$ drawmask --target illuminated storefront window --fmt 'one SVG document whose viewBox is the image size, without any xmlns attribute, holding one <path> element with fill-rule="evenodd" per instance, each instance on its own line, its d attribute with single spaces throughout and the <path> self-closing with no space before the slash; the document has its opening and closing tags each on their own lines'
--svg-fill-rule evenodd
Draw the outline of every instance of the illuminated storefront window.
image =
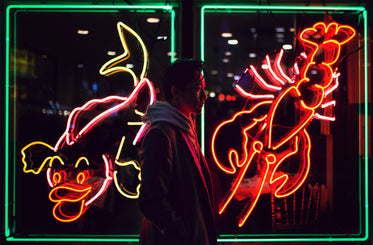
<svg viewBox="0 0 373 245">
<path fill-rule="evenodd" d="M 208 161 L 215 166 L 218 205 L 219 209 L 218 226 L 220 241 L 345 241 L 366 240 L 368 236 L 367 184 L 368 134 L 368 120 L 367 43 L 358 42 L 368 38 L 365 8 L 331 7 L 240 6 L 211 6 L 201 7 L 201 57 L 206 63 L 206 89 L 210 97 L 207 101 L 201 117 L 202 144 Z"/>
<path fill-rule="evenodd" d="M 7 8 L 6 45 L 7 56 L 6 81 L 6 124 L 7 128 L 6 143 L 6 180 L 7 186 L 6 201 L 5 233 L 9 241 L 31 241 L 35 240 L 54 241 L 60 240 L 89 241 L 137 241 L 141 229 L 142 215 L 137 206 L 140 181 L 140 140 L 145 128 L 141 120 L 147 108 L 158 96 L 163 69 L 175 59 L 175 14 L 171 6 L 133 6 L 21 5 L 12 5 Z"/>
</svg>

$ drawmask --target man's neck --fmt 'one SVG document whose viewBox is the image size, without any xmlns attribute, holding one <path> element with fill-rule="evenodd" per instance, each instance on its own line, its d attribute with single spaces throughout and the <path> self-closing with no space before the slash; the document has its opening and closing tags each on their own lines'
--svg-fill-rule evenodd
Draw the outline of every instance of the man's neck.
<svg viewBox="0 0 373 245">
<path fill-rule="evenodd" d="M 192 114 L 193 113 L 188 112 L 182 108 L 184 107 L 183 106 L 178 105 L 175 103 L 169 103 L 178 110 L 185 116 L 192 121 L 193 121 Z"/>
</svg>

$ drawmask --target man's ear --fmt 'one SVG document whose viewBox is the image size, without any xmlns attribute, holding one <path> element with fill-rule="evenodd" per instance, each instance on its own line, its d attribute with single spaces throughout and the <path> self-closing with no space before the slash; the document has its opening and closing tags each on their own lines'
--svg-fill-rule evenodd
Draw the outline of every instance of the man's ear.
<svg viewBox="0 0 373 245">
<path fill-rule="evenodd" d="M 171 93 L 173 98 L 178 96 L 180 92 L 180 89 L 175 86 L 172 86 L 171 89 Z"/>
<path fill-rule="evenodd" d="M 181 98 L 182 90 L 179 88 L 175 86 L 172 86 L 171 89 L 172 98 L 172 102 L 171 102 L 174 106 L 178 107 L 181 101 Z"/>
</svg>

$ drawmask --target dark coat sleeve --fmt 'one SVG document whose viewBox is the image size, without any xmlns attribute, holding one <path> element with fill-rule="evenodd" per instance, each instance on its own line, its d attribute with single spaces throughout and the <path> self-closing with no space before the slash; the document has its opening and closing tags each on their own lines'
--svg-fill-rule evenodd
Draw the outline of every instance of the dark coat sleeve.
<svg viewBox="0 0 373 245">
<path fill-rule="evenodd" d="M 146 219 L 150 220 L 155 229 L 157 229 L 161 236 L 169 242 L 176 241 L 180 244 L 180 241 L 186 241 L 186 233 L 184 224 L 182 218 L 177 216 L 176 212 L 173 207 L 168 198 L 169 188 L 172 181 L 174 157 L 172 145 L 172 141 L 175 135 L 165 135 L 165 132 L 158 128 L 152 128 L 147 134 L 143 142 L 143 148 L 144 154 L 142 155 L 141 180 L 140 195 L 138 200 L 139 206 Z"/>
</svg>

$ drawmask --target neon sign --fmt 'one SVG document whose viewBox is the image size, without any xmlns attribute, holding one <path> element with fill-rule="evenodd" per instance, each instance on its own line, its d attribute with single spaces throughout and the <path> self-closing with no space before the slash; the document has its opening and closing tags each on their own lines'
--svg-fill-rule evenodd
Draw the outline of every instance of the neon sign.
<svg viewBox="0 0 373 245">
<path fill-rule="evenodd" d="M 277 53 L 273 63 L 268 54 L 264 61 L 264 72 L 268 80 L 264 79 L 253 65 L 244 71 L 244 76 L 251 76 L 257 87 L 254 92 L 245 90 L 240 79 L 235 85 L 235 89 L 241 96 L 257 102 L 250 109 L 237 112 L 233 117 L 219 124 L 215 130 L 212 138 L 211 147 L 213 159 L 220 170 L 233 177 L 231 187 L 222 200 L 219 207 L 219 214 L 223 214 L 233 199 L 237 194 L 248 171 L 254 169 L 258 169 L 260 182 L 253 188 L 247 191 L 247 203 L 238 216 L 238 226 L 242 227 L 245 223 L 254 209 L 262 193 L 265 185 L 269 185 L 271 192 L 278 198 L 284 198 L 294 193 L 302 186 L 308 175 L 311 163 L 310 155 L 311 149 L 311 138 L 306 128 L 313 119 L 335 121 L 335 116 L 326 114 L 325 109 L 336 106 L 336 101 L 331 99 L 329 95 L 338 87 L 339 83 L 338 61 L 340 57 L 341 47 L 352 39 L 356 33 L 352 27 L 345 25 L 340 25 L 334 22 L 327 24 L 319 21 L 313 27 L 304 29 L 299 35 L 299 39 L 304 49 L 297 59 L 292 69 L 292 76 L 285 73 L 281 65 L 283 50 Z M 239 147 L 232 147 L 222 148 L 222 144 L 233 131 L 240 135 L 241 143 Z M 290 174 L 281 172 L 281 166 L 285 161 L 297 161 L 297 172 Z M 289 101 L 292 102 L 291 107 L 297 114 L 297 119 L 291 122 L 278 111 L 284 108 L 289 108 Z"/>
<path fill-rule="evenodd" d="M 155 99 L 155 90 L 152 83 L 146 78 L 148 55 L 144 43 L 136 32 L 120 21 L 117 26 L 119 36 L 124 50 L 123 54 L 108 61 L 100 69 L 100 74 L 107 76 L 119 72 L 126 72 L 131 74 L 134 90 L 126 97 L 113 95 L 100 99 L 94 99 L 87 102 L 82 106 L 74 109 L 68 118 L 65 130 L 54 147 L 42 141 L 33 141 L 21 149 L 23 168 L 23 172 L 37 175 L 45 171 L 48 184 L 51 189 L 49 193 L 49 200 L 55 204 L 52 211 L 54 218 L 61 222 L 71 222 L 79 219 L 94 202 L 102 197 L 110 185 L 114 182 L 119 193 L 128 198 L 137 198 L 139 194 L 140 177 L 140 169 L 137 159 L 121 160 L 121 155 L 125 155 L 125 138 L 130 139 L 130 145 L 136 146 L 145 129 L 145 125 L 141 122 L 141 118 L 144 114 L 144 108 L 139 108 L 138 99 L 145 97 L 147 106 L 153 103 Z M 136 134 L 131 136 L 123 135 L 115 157 L 113 151 L 117 143 L 112 138 L 100 143 L 102 139 L 96 136 L 105 125 L 116 117 L 119 112 L 125 112 L 126 117 L 118 118 L 123 122 L 123 126 L 128 125 Z M 130 50 L 126 43 L 125 32 L 135 37 L 143 52 L 143 66 L 140 74 L 136 75 L 131 69 L 118 65 L 130 58 Z M 118 170 L 129 166 L 137 171 L 138 183 L 134 191 L 128 187 L 126 181 Z"/>
<path fill-rule="evenodd" d="M 101 67 L 99 71 L 101 75 L 109 76 L 116 73 L 121 72 L 126 72 L 132 76 L 135 87 L 141 78 L 145 77 L 148 66 L 148 54 L 145 45 L 139 35 L 133 30 L 128 26 L 121 22 L 118 22 L 117 25 L 118 34 L 120 38 L 123 49 L 124 50 L 122 54 L 112 59 L 107 62 Z M 118 66 L 116 65 L 128 59 L 131 55 L 125 37 L 125 31 L 127 31 L 130 35 L 134 36 L 139 44 L 140 44 L 143 56 L 143 64 L 141 73 L 138 78 L 136 75 L 131 69 L 124 66 Z"/>
</svg>

